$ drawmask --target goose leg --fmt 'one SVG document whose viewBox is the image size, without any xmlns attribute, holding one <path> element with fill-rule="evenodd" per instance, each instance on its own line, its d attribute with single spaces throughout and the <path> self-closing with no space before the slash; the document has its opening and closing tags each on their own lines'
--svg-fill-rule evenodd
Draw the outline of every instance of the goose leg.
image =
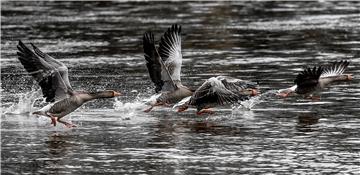
<svg viewBox="0 0 360 175">
<path fill-rule="evenodd" d="M 51 123 L 53 126 L 57 126 L 56 125 L 58 119 L 59 118 L 50 113 L 47 113 L 47 114 L 51 119 Z"/>
<path fill-rule="evenodd" d="M 144 110 L 143 112 L 147 112 L 146 113 L 150 112 L 153 108 L 155 106 L 151 106 L 150 108 Z"/>
<path fill-rule="evenodd" d="M 320 101 L 321 99 L 321 97 L 319 96 L 308 96 L 304 98 L 309 99 L 310 99 L 314 101 Z"/>
<path fill-rule="evenodd" d="M 149 108 L 144 110 L 144 112 L 148 112 L 147 113 L 151 111 L 155 106 L 160 106 L 168 104 L 166 103 L 161 102 L 157 102 Z"/>
<path fill-rule="evenodd" d="M 312 100 L 316 101 L 320 101 L 321 99 L 321 97 L 319 96 L 314 96 L 313 95 Z"/>
<path fill-rule="evenodd" d="M 67 128 L 78 127 L 75 125 L 61 120 L 60 121 L 60 117 L 57 121 L 60 123 L 64 124 Z"/>
<path fill-rule="evenodd" d="M 172 105 L 168 103 L 167 104 L 166 102 L 162 104 L 163 106 L 168 107 L 172 107 Z"/>
<path fill-rule="evenodd" d="M 279 93 L 275 95 L 278 96 L 282 98 L 285 98 L 289 96 L 289 93 Z"/>
<path fill-rule="evenodd" d="M 179 107 L 177 112 L 182 112 L 188 109 L 188 106 L 181 106 L 183 107 Z"/>
<path fill-rule="evenodd" d="M 208 114 L 212 114 L 216 113 L 209 108 L 205 108 L 207 109 L 202 109 L 196 113 L 197 115 Z"/>
</svg>

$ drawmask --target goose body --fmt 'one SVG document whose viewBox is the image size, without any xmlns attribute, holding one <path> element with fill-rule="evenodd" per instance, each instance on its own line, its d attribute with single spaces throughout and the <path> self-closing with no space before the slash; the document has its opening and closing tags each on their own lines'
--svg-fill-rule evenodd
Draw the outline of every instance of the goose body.
<svg viewBox="0 0 360 175">
<path fill-rule="evenodd" d="M 32 43 L 33 50 L 30 49 L 19 40 L 17 56 L 21 63 L 26 70 L 39 84 L 42 90 L 43 96 L 49 104 L 37 111 L 32 113 L 35 114 L 50 117 L 52 121 L 51 123 L 55 126 L 57 121 L 68 127 L 76 126 L 61 120 L 61 118 L 72 112 L 88 101 L 100 98 L 110 98 L 121 95 L 120 93 L 110 90 L 92 93 L 91 92 L 75 91 L 71 87 L 68 76 L 68 69 L 65 64 L 44 53 L 34 45 Z"/>
<path fill-rule="evenodd" d="M 148 109 L 144 112 L 149 112 L 154 106 L 158 106 L 177 102 L 186 97 L 192 95 L 193 91 L 181 83 L 181 67 L 182 63 L 181 42 L 181 27 L 175 24 L 170 27 L 164 34 L 161 38 L 158 49 L 156 48 L 154 39 L 154 35 L 150 32 L 146 32 L 143 37 L 143 41 L 144 55 L 146 61 L 146 65 L 151 79 L 155 86 L 155 93 L 162 93 L 156 100 L 156 102 Z"/>
<path fill-rule="evenodd" d="M 191 106 L 197 108 L 197 114 L 200 115 L 204 113 L 213 113 L 209 108 L 221 105 L 238 103 L 240 101 L 247 100 L 251 96 L 257 95 L 256 83 L 251 82 L 225 76 L 219 76 L 210 78 L 203 83 L 193 94 L 190 98 L 187 98 L 180 102 L 178 112 L 182 112 Z"/>
<path fill-rule="evenodd" d="M 295 85 L 289 88 L 285 89 L 279 90 L 279 96 L 286 97 L 291 94 L 294 93 L 308 97 L 312 97 L 314 93 L 319 92 L 331 84 L 335 82 L 348 81 L 352 80 L 352 74 L 344 74 L 344 73 L 350 62 L 346 61 L 339 61 L 327 66 L 315 66 L 312 68 L 306 68 L 301 72 L 299 73 L 294 81 Z"/>
</svg>

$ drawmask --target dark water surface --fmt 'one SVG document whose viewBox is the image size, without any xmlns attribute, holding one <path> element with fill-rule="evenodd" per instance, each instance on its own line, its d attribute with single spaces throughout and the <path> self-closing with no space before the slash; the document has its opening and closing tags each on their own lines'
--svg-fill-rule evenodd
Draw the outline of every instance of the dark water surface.
<svg viewBox="0 0 360 175">
<path fill-rule="evenodd" d="M 360 2 L 157 2 L 2 2 L 1 12 L 1 169 L 3 174 L 212 174 L 259 174 L 263 173 L 286 174 L 324 174 L 328 173 L 359 174 L 360 170 L 360 87 L 358 78 L 360 63 Z M 175 23 L 181 24 L 183 29 L 183 55 L 182 80 L 184 84 L 196 88 L 207 78 L 218 75 L 227 75 L 243 79 L 258 81 L 262 92 L 291 86 L 296 75 L 304 66 L 321 64 L 343 59 L 351 60 L 351 64 L 346 72 L 354 74 L 355 78 L 352 82 L 339 84 L 325 90 L 321 95 L 321 101 L 315 102 L 296 97 L 286 99 L 272 98 L 255 106 L 252 110 L 233 110 L 229 107 L 218 109 L 216 115 L 199 117 L 194 114 L 194 110 L 178 114 L 171 109 L 161 108 L 147 114 L 141 111 L 146 107 L 140 101 L 153 95 L 153 88 L 145 68 L 142 50 L 142 33 L 152 30 L 158 39 L 169 26 Z M 76 89 L 94 90 L 109 89 L 118 90 L 127 95 L 111 100 L 99 100 L 87 104 L 66 118 L 79 126 L 74 129 L 66 129 L 61 126 L 53 127 L 48 119 L 35 117 L 27 113 L 35 108 L 30 105 L 36 97 L 33 79 L 26 73 L 16 57 L 16 45 L 19 38 L 26 43 L 33 42 L 41 49 L 68 65 L 72 86 Z"/>
</svg>

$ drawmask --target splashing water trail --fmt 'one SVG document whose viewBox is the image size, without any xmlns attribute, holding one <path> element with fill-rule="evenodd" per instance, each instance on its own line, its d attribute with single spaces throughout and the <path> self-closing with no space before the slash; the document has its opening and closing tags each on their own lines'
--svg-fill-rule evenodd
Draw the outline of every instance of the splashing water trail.
<svg viewBox="0 0 360 175">
<path fill-rule="evenodd" d="M 248 100 L 242 101 L 239 106 L 233 107 L 233 110 L 240 109 L 244 109 L 251 110 L 254 106 L 263 102 L 264 102 L 271 97 L 273 97 L 277 92 L 277 90 L 270 90 L 266 92 L 257 96 L 253 97 Z"/>
<path fill-rule="evenodd" d="M 115 101 L 113 106 L 116 111 L 120 111 L 128 113 L 133 113 L 137 111 L 138 111 L 138 109 L 144 108 L 146 106 L 143 99 L 142 100 L 142 95 L 140 92 L 135 99 L 134 101 L 128 102 L 123 102 L 117 98 L 115 98 Z"/>
<path fill-rule="evenodd" d="M 156 103 L 156 99 L 161 96 L 161 93 L 157 94 L 155 94 L 148 98 L 143 98 L 145 99 L 141 100 L 144 104 L 149 105 L 154 105 Z"/>
<path fill-rule="evenodd" d="M 34 90 L 34 89 L 29 92 L 27 92 L 23 94 L 19 94 L 19 98 L 17 103 L 13 103 L 10 107 L 7 108 L 3 114 L 12 114 L 14 115 L 27 114 L 33 111 L 34 105 L 37 100 L 42 98 L 36 98 L 40 96 L 41 96 L 40 90 Z"/>
</svg>

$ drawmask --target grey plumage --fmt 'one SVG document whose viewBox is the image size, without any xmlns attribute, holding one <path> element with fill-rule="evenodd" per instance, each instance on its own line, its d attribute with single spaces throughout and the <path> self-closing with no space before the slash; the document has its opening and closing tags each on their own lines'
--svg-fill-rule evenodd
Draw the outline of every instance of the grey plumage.
<svg viewBox="0 0 360 175">
<path fill-rule="evenodd" d="M 146 32 L 143 37 L 144 57 L 145 55 L 146 65 L 148 69 L 151 80 L 155 83 L 155 91 L 162 93 L 160 97 L 156 99 L 157 103 L 172 103 L 177 102 L 183 98 L 191 95 L 192 91 L 186 86 L 182 85 L 180 77 L 181 71 L 182 60 L 181 47 L 181 27 L 176 24 L 170 27 L 164 34 L 161 38 L 158 50 L 155 45 L 154 38 L 153 34 L 150 32 Z"/>
<path fill-rule="evenodd" d="M 326 66 L 315 66 L 311 69 L 312 68 L 305 68 L 302 72 L 298 74 L 294 82 L 297 86 L 295 92 L 299 94 L 310 94 L 310 93 L 323 88 L 332 82 L 339 80 L 346 80 L 347 77 L 341 78 L 341 76 L 344 72 L 349 64 L 349 62 L 347 61 L 339 61 Z"/>
<path fill-rule="evenodd" d="M 38 111 L 35 111 L 33 114 L 48 116 L 52 119 L 52 124 L 56 125 L 56 121 L 54 117 L 58 117 L 57 121 L 61 122 L 67 126 L 72 126 L 72 125 L 59 119 L 75 110 L 87 101 L 99 98 L 110 98 L 121 94 L 114 91 L 105 91 L 94 93 L 85 92 L 79 91 L 73 91 L 68 78 L 68 68 L 64 64 L 38 49 L 35 45 L 31 44 L 33 48 L 33 52 L 20 41 L 17 47 L 19 51 L 17 52 L 18 58 L 23 66 L 27 70 L 29 74 L 33 76 L 40 86 L 42 90 L 43 94 L 47 102 L 52 102 L 51 104 L 44 107 Z"/>
<path fill-rule="evenodd" d="M 251 82 L 224 76 L 219 76 L 217 77 L 212 77 L 207 80 L 194 92 L 187 105 L 192 106 L 197 106 L 198 111 L 205 108 L 213 107 L 217 105 L 232 104 L 237 103 L 241 101 L 246 100 L 251 96 L 251 91 L 247 91 L 250 89 L 256 89 L 256 83 Z"/>
<path fill-rule="evenodd" d="M 303 71 L 299 73 L 294 81 L 295 85 L 289 88 L 279 90 L 279 96 L 286 97 L 290 94 L 295 92 L 295 93 L 303 95 L 306 97 L 312 97 L 313 93 L 319 91 L 324 88 L 330 84 L 334 82 L 341 81 L 347 81 L 352 80 L 352 74 L 344 74 L 344 72 L 350 63 L 347 61 L 342 60 L 342 61 L 331 63 L 333 64 L 322 66 L 315 66 L 312 68 L 305 68 Z"/>
<path fill-rule="evenodd" d="M 34 78 L 39 84 L 42 90 L 44 96 L 47 102 L 53 102 L 57 100 L 63 99 L 70 96 L 73 91 L 68 78 L 68 70 L 66 66 L 60 62 L 56 60 L 50 56 L 42 52 L 32 44 L 34 51 L 31 50 L 27 47 L 19 40 L 17 56 L 20 61 L 29 74 L 33 76 Z"/>
<path fill-rule="evenodd" d="M 77 100 L 76 96 L 73 96 L 62 100 L 55 103 L 54 104 L 47 112 L 48 112 L 53 116 L 61 118 L 70 113 L 74 111 L 82 105 L 84 103 L 81 101 Z"/>
<path fill-rule="evenodd" d="M 161 58 L 164 62 L 166 67 L 170 74 L 173 81 L 181 81 L 181 67 L 182 63 L 181 42 L 181 26 L 175 24 L 168 28 L 168 29 L 161 38 L 159 45 L 159 53 L 161 57 Z M 162 73 L 162 77 L 164 81 L 170 81 L 166 75 L 164 71 Z"/>
<path fill-rule="evenodd" d="M 344 73 L 348 66 L 349 66 L 350 62 L 346 60 L 342 60 L 338 62 L 337 61 L 329 65 L 325 66 L 324 65 L 324 70 L 321 75 L 320 78 L 324 78 L 329 77 L 341 75 Z"/>
</svg>

